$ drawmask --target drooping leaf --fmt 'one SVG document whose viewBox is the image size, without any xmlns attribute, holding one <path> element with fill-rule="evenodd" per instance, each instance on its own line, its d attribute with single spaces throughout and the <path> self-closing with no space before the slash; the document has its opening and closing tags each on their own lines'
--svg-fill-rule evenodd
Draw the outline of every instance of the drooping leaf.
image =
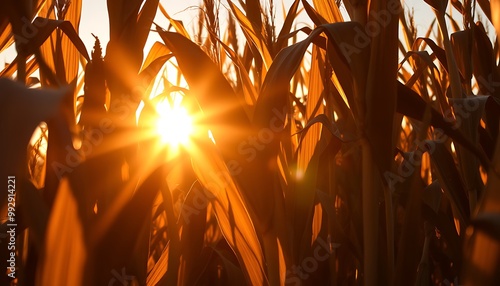
<svg viewBox="0 0 500 286">
<path fill-rule="evenodd" d="M 484 167 L 489 168 L 489 161 L 486 157 L 483 151 L 478 148 L 476 144 L 467 138 L 450 123 L 446 121 L 440 113 L 431 108 L 431 125 L 442 130 L 444 134 L 448 135 L 457 142 L 465 147 L 479 158 Z M 422 120 L 426 109 L 426 104 L 420 96 L 414 91 L 400 83 L 398 83 L 398 89 L 397 112 L 398 112 L 415 119 Z"/>
<path fill-rule="evenodd" d="M 164 31 L 160 31 L 160 35 L 167 45 L 173 52 L 179 64 L 179 66 L 190 87 L 191 91 L 197 96 L 197 99 L 208 119 L 203 120 L 208 123 L 217 142 L 223 146 L 223 154 L 227 152 L 229 158 L 234 157 L 237 149 L 237 138 L 224 138 L 224 127 L 234 126 L 235 129 L 249 125 L 249 121 L 236 97 L 232 88 L 217 67 L 199 47 L 189 40 L 178 34 Z"/>
<path fill-rule="evenodd" d="M 316 26 L 320 26 L 326 24 L 328 24 L 328 21 L 319 13 L 306 1 L 302 0 L 302 3 L 306 12 Z"/>
<path fill-rule="evenodd" d="M 167 12 L 161 3 L 159 3 L 159 7 L 161 12 L 170 22 L 170 23 L 174 28 L 176 32 L 184 36 L 188 39 L 190 39 L 190 35 L 189 34 L 185 28 L 182 22 L 178 20 L 173 19 Z"/>
<path fill-rule="evenodd" d="M 79 63 L 78 41 L 74 35 L 71 39 L 68 35 L 64 35 L 58 30 L 54 30 L 46 41 L 40 47 L 41 54 L 45 62 L 53 73 L 55 73 L 60 82 L 66 84 L 73 82 L 78 73 Z M 60 11 L 58 11 L 58 17 L 65 17 L 63 18 L 57 18 L 57 20 L 63 20 L 69 22 L 75 31 L 79 31 L 82 4 L 82 0 L 72 1 Z M 39 13 L 44 17 L 48 19 L 55 20 L 56 18 L 53 5 L 45 5 Z M 46 78 L 48 75 L 42 70 L 40 75 L 43 86 L 48 84 Z"/>
<path fill-rule="evenodd" d="M 205 147 L 195 153 L 195 159 L 193 162 L 193 167 L 201 184 L 213 194 L 209 198 L 219 225 L 226 241 L 235 253 L 243 269 L 247 283 L 254 285 L 268 285 L 267 277 L 264 271 L 264 259 L 262 251 L 255 229 L 254 224 L 250 218 L 249 211 L 245 205 L 245 201 L 242 197 L 225 164 L 214 152 L 210 146 L 205 143 Z"/>
<path fill-rule="evenodd" d="M 440 62 L 447 71 L 448 67 L 448 66 L 446 58 L 446 54 L 444 50 L 444 49 L 439 46 L 431 39 L 426 37 L 421 37 L 423 38 L 417 38 L 414 43 L 413 46 L 414 49 L 418 49 L 416 48 L 423 42 L 424 42 L 429 46 L 436 56 Z"/>
<path fill-rule="evenodd" d="M 462 176 L 459 173 L 456 167 L 452 156 L 443 143 L 434 141 L 426 141 L 426 143 L 432 162 L 436 167 L 436 172 L 441 185 L 445 191 L 445 193 L 449 198 L 458 212 L 461 227 L 466 227 L 469 222 L 470 213 L 468 203 L 467 192 L 464 188 L 464 184 Z"/>
<path fill-rule="evenodd" d="M 247 130 L 232 131 L 234 136 L 224 136 L 232 128 L 244 128 L 250 126 L 249 121 L 245 114 L 232 89 L 217 67 L 199 47 L 181 35 L 168 32 L 161 31 L 160 35 L 176 57 L 180 68 L 197 99 L 206 117 L 204 122 L 212 132 L 217 143 L 217 148 L 223 156 L 225 163 L 218 158 L 211 155 L 210 159 L 200 159 L 202 152 L 196 157 L 203 162 L 217 162 L 211 171 L 201 171 L 208 167 L 205 163 L 200 165 L 195 169 L 201 183 L 212 192 L 216 194 L 217 200 L 213 203 L 219 224 L 226 239 L 235 252 L 240 262 L 246 266 L 246 276 L 248 280 L 260 285 L 266 281 L 263 271 L 262 253 L 253 229 L 253 224 L 249 218 L 247 208 L 233 180 L 234 177 L 245 192 L 245 199 L 249 198 L 251 202 L 259 202 L 259 205 L 252 203 L 253 208 L 261 208 L 267 204 L 273 205 L 274 201 L 268 198 L 265 205 L 263 200 L 255 199 L 265 194 L 260 193 L 249 187 L 249 181 L 241 181 L 242 179 L 235 170 L 246 167 L 246 160 L 244 154 L 238 153 L 240 143 L 245 140 Z M 257 211 L 257 218 L 262 221 L 254 222 L 258 225 L 272 218 L 272 211 L 268 208 L 265 213 Z M 215 186 L 212 177 L 214 173 L 222 178 L 216 178 Z M 228 171 L 234 176 L 228 177 L 226 164 L 232 169 Z M 244 220 L 240 223 L 232 223 L 234 219 Z M 242 227 L 235 232 L 232 226 Z M 246 187 L 253 190 L 251 193 L 247 191 Z M 235 212 L 234 217 L 230 213 Z M 236 164 L 236 169 L 232 168 Z M 245 238 L 246 242 L 241 239 Z"/>
<path fill-rule="evenodd" d="M 140 71 L 141 73 L 145 71 L 148 67 L 160 58 L 167 55 L 171 52 L 165 45 L 159 42 L 155 42 L 151 48 L 146 58 L 143 63 Z M 155 76 L 158 72 L 158 70 L 155 71 L 157 72 L 151 71 L 148 73 Z"/>
<path fill-rule="evenodd" d="M 84 56 L 87 61 L 90 61 L 90 58 L 84 44 L 78 35 L 71 23 L 67 21 L 48 19 L 37 17 L 32 23 L 40 23 L 36 26 L 39 27 L 37 30 L 36 36 L 30 38 L 25 42 L 23 44 L 23 50 L 22 50 L 25 55 L 30 55 L 35 53 L 37 49 L 41 46 L 52 33 L 57 28 L 61 29 L 67 36 L 80 53 L 80 54 Z"/>
</svg>

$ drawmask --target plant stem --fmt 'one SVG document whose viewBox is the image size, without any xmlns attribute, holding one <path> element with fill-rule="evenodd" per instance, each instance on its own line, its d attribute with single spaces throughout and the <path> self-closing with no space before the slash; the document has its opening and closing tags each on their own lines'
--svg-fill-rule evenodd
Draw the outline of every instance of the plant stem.
<svg viewBox="0 0 500 286">
<path fill-rule="evenodd" d="M 376 286 L 378 283 L 378 273 L 377 269 L 378 261 L 378 198 L 376 190 L 377 190 L 375 182 L 376 176 L 376 170 L 373 159 L 371 146 L 365 137 L 362 141 L 362 197 L 363 219 L 363 235 L 364 257 L 364 285 L 369 286 L 371 285 Z"/>
<path fill-rule="evenodd" d="M 458 68 L 453 51 L 450 40 L 446 23 L 445 18 L 445 14 L 440 12 L 436 11 L 436 15 L 439 25 L 443 40 L 447 61 L 448 69 L 448 73 L 450 81 L 452 97 L 455 98 L 462 98 L 461 82 Z"/>
<path fill-rule="evenodd" d="M 163 181 L 163 185 L 161 189 L 164 204 L 167 217 L 168 224 L 167 229 L 167 234 L 170 239 L 169 255 L 168 259 L 169 263 L 168 269 L 165 277 L 166 279 L 162 282 L 166 283 L 165 285 L 178 285 L 178 273 L 180 262 L 180 253 L 179 249 L 180 245 L 179 230 L 177 225 L 177 221 L 174 212 L 173 207 L 173 203 L 170 190 L 167 183 Z"/>
<path fill-rule="evenodd" d="M 384 187 L 385 208 L 386 224 L 386 233 L 387 239 L 386 237 L 387 251 L 387 264 L 388 262 L 387 269 L 389 282 L 389 286 L 393 284 L 395 266 L 394 237 L 394 213 L 392 199 L 392 190 L 388 187 Z"/>
</svg>

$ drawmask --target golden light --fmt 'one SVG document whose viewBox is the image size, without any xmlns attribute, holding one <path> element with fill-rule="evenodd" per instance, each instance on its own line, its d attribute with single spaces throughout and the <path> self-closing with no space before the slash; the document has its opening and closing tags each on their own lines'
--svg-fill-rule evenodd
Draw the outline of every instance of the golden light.
<svg viewBox="0 0 500 286">
<path fill-rule="evenodd" d="M 177 104 L 171 106 L 168 101 L 160 101 L 156 107 L 159 117 L 156 123 L 156 130 L 163 144 L 167 144 L 174 149 L 177 149 L 180 145 L 187 146 L 194 129 L 193 124 L 193 119 L 184 107 Z"/>
</svg>

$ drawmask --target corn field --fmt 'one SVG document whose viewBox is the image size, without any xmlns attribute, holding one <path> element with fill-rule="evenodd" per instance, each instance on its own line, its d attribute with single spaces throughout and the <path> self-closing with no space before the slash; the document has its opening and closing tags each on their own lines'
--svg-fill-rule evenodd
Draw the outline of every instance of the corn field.
<svg viewBox="0 0 500 286">
<path fill-rule="evenodd" d="M 0 198 L 0 285 L 412 285 L 500 285 L 500 50 L 500 0 L 423 0 L 435 14 L 423 37 L 417 35 L 417 20 L 423 17 L 398 0 L 355 0 L 235 1 L 201 0 L 192 26 L 185 25 L 159 0 L 108 0 L 109 42 L 102 42 L 96 30 L 94 48 L 88 51 L 81 38 L 82 0 L 2 0 L 0 8 L 0 56 L 14 50 L 15 58 L 0 68 L 0 171 L 2 183 Z M 147 40 L 154 35 L 159 40 L 146 49 Z"/>
</svg>

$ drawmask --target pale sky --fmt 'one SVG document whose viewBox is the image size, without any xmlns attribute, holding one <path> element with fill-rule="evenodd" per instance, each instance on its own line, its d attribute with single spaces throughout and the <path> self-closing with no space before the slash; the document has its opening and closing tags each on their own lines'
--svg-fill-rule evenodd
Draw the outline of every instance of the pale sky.
<svg viewBox="0 0 500 286">
<path fill-rule="evenodd" d="M 109 39 L 109 35 L 107 19 L 107 14 L 106 1 L 102 0 L 83 0 L 83 6 L 82 17 L 80 27 L 80 35 L 89 50 L 93 47 L 94 39 L 90 33 L 93 33 L 100 38 L 102 44 L 106 43 Z M 200 0 L 161 0 L 160 2 L 172 18 L 183 21 L 184 25 L 190 33 L 194 24 L 195 26 L 198 21 L 198 7 L 202 1 Z M 285 4 L 285 9 L 288 10 L 294 0 L 285 0 L 283 1 L 275 0 L 277 13 L 277 21 L 283 18 L 281 13 L 282 9 L 281 3 Z M 154 21 L 164 28 L 168 28 L 168 22 L 159 10 Z M 160 38 L 154 33 L 150 33 L 149 40 L 146 49 L 155 41 L 160 41 Z M 226 1 L 222 1 L 221 11 L 225 11 L 227 6 Z M 306 19 L 305 15 L 300 19 Z"/>
<path fill-rule="evenodd" d="M 92 33 L 99 37 L 104 49 L 109 37 L 107 15 L 106 0 L 83 0 L 83 6 L 82 17 L 80 27 L 80 36 L 90 52 L 94 43 L 94 39 L 91 34 Z M 160 1 L 172 18 L 182 20 L 189 33 L 192 31 L 192 25 L 196 25 L 198 18 L 198 7 L 202 1 L 200 0 L 162 0 Z M 434 14 L 430 7 L 422 0 L 406 0 L 406 7 L 414 7 L 416 18 L 418 31 L 420 36 L 423 36 L 429 24 L 434 17 Z M 275 0 L 276 18 L 277 28 L 283 20 L 282 12 L 284 7 L 287 12 L 294 0 Z M 164 28 L 168 28 L 168 22 L 158 10 L 155 22 Z M 146 46 L 146 50 L 156 41 L 162 41 L 155 33 L 151 33 Z M 298 18 L 298 22 L 310 22 L 304 11 Z M 221 10 L 225 10 L 227 6 L 227 1 L 222 1 L 222 5 Z M 340 11 L 345 12 L 345 10 L 342 6 Z M 268 1 L 261 1 L 262 4 Z"/>
<path fill-rule="evenodd" d="M 106 0 L 83 0 L 82 9 L 82 16 L 80 26 L 80 36 L 90 52 L 94 43 L 94 39 L 91 34 L 92 33 L 98 36 L 104 49 L 109 39 L 109 32 Z M 197 13 L 194 7 L 198 5 L 199 0 L 185 0 L 181 1 L 177 0 L 162 0 L 160 1 L 170 15 L 173 19 L 183 20 L 185 26 L 189 26 L 190 22 L 195 21 L 197 17 Z M 168 27 L 168 23 L 159 10 L 155 21 L 161 26 L 165 28 Z M 153 36 L 157 41 L 160 37 L 154 37 L 152 32 L 149 37 Z M 151 38 L 148 45 L 152 44 Z"/>
<path fill-rule="evenodd" d="M 99 37 L 104 50 L 109 38 L 106 2 L 105 0 L 83 0 L 82 15 L 80 26 L 80 36 L 90 52 L 94 44 L 94 39 L 91 34 L 92 33 Z M 189 33 L 193 31 L 192 26 L 198 22 L 198 7 L 202 0 L 159 0 L 163 5 L 172 18 L 182 20 Z M 434 16 L 432 9 L 422 0 L 404 0 L 405 10 L 414 9 L 417 28 L 418 36 L 423 36 Z M 276 22 L 278 30 L 282 21 L 283 6 L 287 11 L 293 2 L 293 0 L 275 0 L 276 12 L 277 17 Z M 0 60 L 0 67 L 6 61 L 10 61 L 16 56 L 13 47 L 6 53 L 2 53 Z M 155 22 L 164 28 L 168 28 L 168 22 L 158 10 Z M 162 41 L 156 33 L 152 32 L 149 36 L 145 51 L 156 41 Z M 299 27 L 304 26 L 304 22 L 311 23 L 304 11 L 298 18 Z M 226 10 L 227 4 L 227 0 L 223 0 L 221 10 Z M 454 9 L 450 9 L 456 17 L 458 16 L 458 12 Z M 345 8 L 341 7 L 341 12 L 345 12 Z M 269 1 L 261 1 L 261 3 L 266 3 Z M 460 24 L 462 19 L 457 19 Z M 312 4 L 312 0 L 307 1 Z"/>
</svg>

